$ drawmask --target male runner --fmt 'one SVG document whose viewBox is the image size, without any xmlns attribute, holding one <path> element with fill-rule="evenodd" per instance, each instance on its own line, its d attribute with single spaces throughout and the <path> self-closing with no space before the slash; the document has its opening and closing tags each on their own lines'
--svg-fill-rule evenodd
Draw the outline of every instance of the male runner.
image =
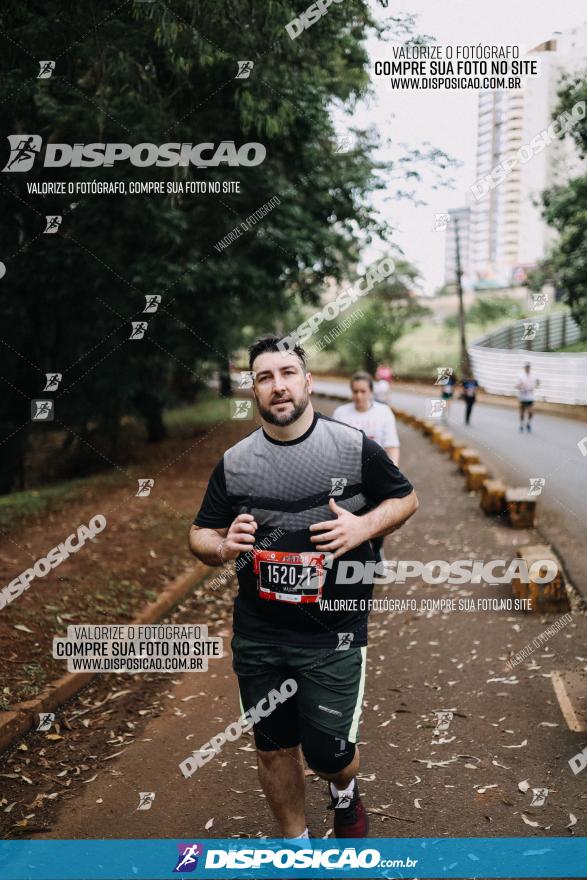
<svg viewBox="0 0 587 880">
<path fill-rule="evenodd" d="M 344 404 L 336 408 L 333 415 L 335 419 L 350 425 L 363 431 L 368 438 L 374 441 L 384 448 L 395 465 L 399 467 L 400 443 L 397 432 L 395 417 L 390 407 L 383 403 L 375 400 L 373 392 L 374 386 L 373 379 L 369 373 L 358 371 L 353 374 L 350 382 L 353 402 Z M 383 545 L 383 537 L 379 537 L 372 540 L 373 549 L 378 562 L 383 561 L 382 549 Z"/>
<path fill-rule="evenodd" d="M 253 389 L 262 426 L 226 452 L 214 470 L 201 508 L 190 531 L 190 550 L 209 566 L 253 556 L 253 563 L 238 564 L 239 591 L 234 607 L 233 665 L 238 678 L 243 709 L 254 707 L 287 678 L 295 678 L 298 691 L 254 725 L 260 783 L 284 838 L 307 838 L 303 754 L 313 771 L 329 782 L 335 837 L 366 837 L 368 820 L 355 779 L 359 766 L 357 742 L 365 675 L 368 606 L 373 584 L 336 585 L 339 560 L 373 561 L 370 539 L 394 531 L 414 513 L 418 505 L 413 489 L 382 448 L 359 431 L 314 412 L 310 399 L 312 381 L 301 346 L 282 353 L 275 335 L 257 340 L 249 350 L 249 368 L 255 373 Z M 269 549 L 254 548 L 271 532 L 279 534 Z"/>
<path fill-rule="evenodd" d="M 531 365 L 528 361 L 524 367 L 524 369 L 519 375 L 516 387 L 518 391 L 518 395 L 520 410 L 520 418 L 519 431 L 524 432 L 524 417 L 526 414 L 526 428 L 527 432 L 531 432 L 531 422 L 533 415 L 534 392 L 536 387 L 540 384 L 539 380 L 531 373 Z"/>
<path fill-rule="evenodd" d="M 462 381 L 464 404 L 465 402 L 465 424 L 469 426 L 472 411 L 476 401 L 476 396 L 478 388 L 478 383 L 471 373 L 466 373 Z"/>
</svg>

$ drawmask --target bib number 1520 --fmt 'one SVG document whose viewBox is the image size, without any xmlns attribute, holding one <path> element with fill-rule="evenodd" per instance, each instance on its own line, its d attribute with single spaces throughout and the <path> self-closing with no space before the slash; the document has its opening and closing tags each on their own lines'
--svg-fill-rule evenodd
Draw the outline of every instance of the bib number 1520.
<svg viewBox="0 0 587 880">
<path fill-rule="evenodd" d="M 310 582 L 313 571 L 311 567 L 283 564 L 276 564 L 266 563 L 267 577 L 267 582 L 272 585 L 292 588 L 292 589 L 308 587 L 312 586 Z"/>
</svg>

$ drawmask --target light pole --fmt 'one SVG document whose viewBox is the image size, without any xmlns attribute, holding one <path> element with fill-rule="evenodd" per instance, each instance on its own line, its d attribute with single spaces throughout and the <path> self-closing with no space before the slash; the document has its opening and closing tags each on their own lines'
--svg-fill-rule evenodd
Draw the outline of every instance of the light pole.
<svg viewBox="0 0 587 880">
<path fill-rule="evenodd" d="M 458 220 L 455 216 L 453 220 L 454 226 L 456 267 L 456 281 L 459 304 L 460 349 L 460 360 L 461 380 L 471 373 L 471 367 L 466 342 L 465 317 L 463 300 L 462 277 L 460 250 L 459 227 Z"/>
</svg>

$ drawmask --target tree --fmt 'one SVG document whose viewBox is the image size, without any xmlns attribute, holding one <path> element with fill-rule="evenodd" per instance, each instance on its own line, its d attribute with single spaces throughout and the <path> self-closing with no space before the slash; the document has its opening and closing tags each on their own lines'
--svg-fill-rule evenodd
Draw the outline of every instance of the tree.
<svg viewBox="0 0 587 880">
<path fill-rule="evenodd" d="M 519 319 L 522 315 L 522 310 L 518 302 L 510 296 L 496 296 L 489 297 L 479 297 L 467 311 L 466 316 L 467 322 L 478 324 L 485 327 L 501 318 Z"/>
<path fill-rule="evenodd" d="M 267 146 L 267 159 L 258 168 L 137 168 L 124 161 L 109 169 L 74 168 L 44 169 L 37 160 L 29 173 L 5 175 L 1 224 L 7 273 L 3 281 L 2 315 L 12 334 L 1 333 L 7 365 L 3 372 L 4 394 L 0 400 L 0 429 L 8 454 L 0 474 L 0 492 L 9 490 L 22 467 L 28 431 L 46 431 L 51 425 L 30 425 L 30 399 L 42 396 L 46 371 L 63 372 L 63 382 L 55 397 L 55 427 L 88 444 L 89 432 L 100 430 L 109 436 L 108 458 L 115 457 L 119 422 L 124 414 L 140 414 L 153 441 L 165 435 L 162 414 L 182 373 L 202 381 L 211 368 L 224 367 L 250 314 L 278 315 L 293 290 L 307 301 L 316 299 L 324 275 L 340 276 L 357 256 L 356 227 L 378 229 L 365 198 L 376 182 L 369 138 L 362 137 L 353 151 L 338 157 L 331 114 L 332 100 L 355 101 L 367 88 L 366 55 L 361 43 L 372 21 L 365 2 L 349 0 L 345 16 L 335 7 L 299 48 L 283 30 L 292 13 L 288 2 L 273 3 L 261 13 L 246 2 L 175 2 L 174 6 L 50 1 L 44 4 L 4 3 L 1 26 L 4 34 L 0 118 L 5 132 L 40 134 L 44 143 L 260 142 Z M 241 193 L 233 195 L 94 196 L 39 195 L 29 192 L 28 183 L 93 181 L 136 181 L 238 183 Z M 276 195 L 280 205 L 225 251 L 213 246 Z M 57 59 L 51 78 L 37 79 L 38 59 Z M 237 58 L 255 62 L 250 79 L 236 80 Z M 63 216 L 57 235 L 42 234 L 47 214 Z M 131 320 L 148 322 L 143 339 L 131 339 Z M 146 295 L 161 295 L 158 311 L 144 315 Z"/>
<path fill-rule="evenodd" d="M 214 369 L 225 373 L 229 357 L 243 341 L 243 326 L 270 329 L 293 303 L 317 303 L 325 278 L 347 278 L 359 257 L 359 230 L 364 240 L 390 233 L 369 203 L 370 192 L 384 186 L 384 166 L 374 161 L 375 134 L 357 131 L 353 149 L 340 152 L 333 120 L 333 105 L 351 109 L 370 87 L 365 39 L 376 26 L 367 0 L 350 0 L 335 6 L 296 41 L 284 29 L 296 11 L 288 0 L 254 5 L 246 0 L 177 0 L 173 3 L 120 3 L 115 0 L 49 0 L 27 4 L 5 0 L 0 17 L 3 42 L 0 119 L 4 132 L 41 135 L 44 148 L 28 173 L 3 174 L 0 257 L 8 269 L 1 282 L 3 328 L 0 339 L 5 359 L 0 400 L 0 441 L 6 454 L 0 467 L 0 492 L 10 491 L 19 473 L 23 484 L 27 434 L 57 428 L 105 462 L 115 462 L 121 417 L 138 414 L 153 442 L 165 436 L 163 409 L 177 398 L 177 389 L 201 385 Z M 41 158 L 47 143 L 221 143 L 261 143 L 267 158 L 258 167 L 137 167 L 125 160 L 107 168 L 75 167 L 43 168 Z M 94 182 L 157 182 L 177 188 L 185 181 L 220 187 L 220 192 L 165 192 L 161 195 L 31 193 L 28 184 Z M 64 374 L 55 398 L 55 422 L 30 425 L 30 399 L 42 396 L 46 371 Z M 56 60 L 51 78 L 37 79 L 39 58 Z M 58 234 L 43 234 L 46 215 L 63 217 Z M 238 60 L 250 59 L 249 77 L 237 80 Z M 247 219 L 277 197 L 278 203 L 260 220 Z M 131 338 L 132 321 L 148 324 L 142 338 Z M 161 296 L 157 310 L 145 313 L 146 296 Z M 234 229 L 243 231 L 227 248 L 218 246 Z M 239 192 L 223 192 L 226 183 L 238 185 Z"/>
<path fill-rule="evenodd" d="M 553 187 L 543 193 L 543 215 L 547 223 L 558 232 L 558 238 L 547 257 L 529 277 L 527 286 L 538 291 L 548 282 L 561 290 L 563 298 L 569 305 L 573 316 L 581 328 L 583 338 L 587 340 L 587 173 L 570 181 L 564 186 Z M 587 123 L 585 113 L 587 98 L 587 81 L 584 75 L 565 79 L 559 93 L 559 103 L 553 114 L 553 119 L 566 112 L 570 124 L 562 136 L 572 139 L 581 158 L 587 157 Z"/>
<path fill-rule="evenodd" d="M 379 361 L 389 358 L 395 345 L 402 335 L 417 326 L 429 310 L 418 303 L 413 291 L 419 276 L 417 271 L 407 260 L 396 260 L 394 273 L 375 286 L 371 292 L 359 300 L 347 319 L 348 328 L 336 337 L 334 321 L 324 332 L 334 338 L 329 347 L 338 351 L 343 364 L 355 369 L 359 366 L 373 374 Z"/>
</svg>

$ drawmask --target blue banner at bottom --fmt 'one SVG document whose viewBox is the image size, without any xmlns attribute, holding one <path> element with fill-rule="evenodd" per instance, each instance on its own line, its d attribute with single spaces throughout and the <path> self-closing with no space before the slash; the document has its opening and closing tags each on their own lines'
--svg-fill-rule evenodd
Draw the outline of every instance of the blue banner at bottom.
<svg viewBox="0 0 587 880">
<path fill-rule="evenodd" d="M 295 841 L 279 839 L 110 840 L 6 841 L 0 843 L 0 876 L 5 880 L 165 880 L 183 875 L 199 878 L 256 878 L 335 878 L 339 877 L 374 878 L 564 878 L 585 878 L 587 874 L 587 837 L 573 838 L 393 838 L 314 840 Z"/>
</svg>

